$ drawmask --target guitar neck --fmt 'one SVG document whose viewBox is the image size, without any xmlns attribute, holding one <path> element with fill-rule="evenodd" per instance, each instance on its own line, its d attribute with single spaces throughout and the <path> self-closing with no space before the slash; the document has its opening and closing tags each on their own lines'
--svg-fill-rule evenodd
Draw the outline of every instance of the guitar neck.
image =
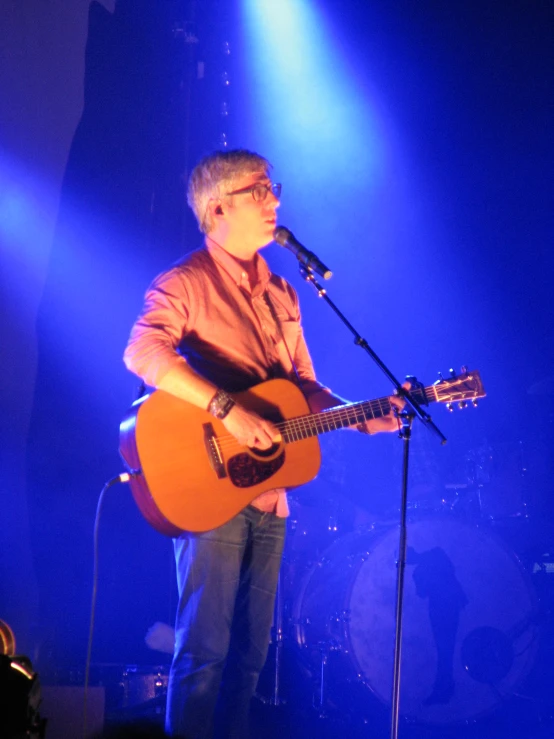
<svg viewBox="0 0 554 739">
<path fill-rule="evenodd" d="M 377 399 L 346 404 L 316 413 L 290 419 L 278 425 L 285 443 L 291 442 L 343 428 L 347 428 L 388 414 L 391 410 L 391 404 L 388 396 Z M 418 403 L 426 403 L 436 400 L 435 385 L 424 388 L 412 389 L 411 393 Z"/>
</svg>

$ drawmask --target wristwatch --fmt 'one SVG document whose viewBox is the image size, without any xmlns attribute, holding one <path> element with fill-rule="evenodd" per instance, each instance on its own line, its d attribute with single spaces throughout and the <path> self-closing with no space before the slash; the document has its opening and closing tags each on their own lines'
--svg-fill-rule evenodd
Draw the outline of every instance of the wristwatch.
<svg viewBox="0 0 554 739">
<path fill-rule="evenodd" d="M 220 420 L 224 419 L 236 404 L 232 397 L 223 390 L 219 389 L 215 394 L 208 405 L 208 411 L 211 415 Z"/>
</svg>

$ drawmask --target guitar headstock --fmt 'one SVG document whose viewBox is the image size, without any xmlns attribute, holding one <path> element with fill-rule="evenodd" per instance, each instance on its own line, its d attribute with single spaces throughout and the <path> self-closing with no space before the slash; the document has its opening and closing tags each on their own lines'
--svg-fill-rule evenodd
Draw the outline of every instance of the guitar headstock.
<svg viewBox="0 0 554 739">
<path fill-rule="evenodd" d="M 462 367 L 462 373 L 458 376 L 451 368 L 450 373 L 450 377 L 445 378 L 439 373 L 440 379 L 434 383 L 433 388 L 437 402 L 445 403 L 448 410 L 453 411 L 455 402 L 462 410 L 469 402 L 476 407 L 478 399 L 486 396 L 479 372 L 477 371 L 468 371 L 466 367 Z"/>
</svg>

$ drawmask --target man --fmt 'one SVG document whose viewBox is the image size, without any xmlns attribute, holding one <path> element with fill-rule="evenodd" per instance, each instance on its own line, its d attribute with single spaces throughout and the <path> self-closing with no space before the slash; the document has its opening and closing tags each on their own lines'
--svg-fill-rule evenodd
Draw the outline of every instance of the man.
<svg viewBox="0 0 554 739">
<path fill-rule="evenodd" d="M 285 377 L 300 385 L 313 412 L 345 403 L 317 382 L 302 332 L 296 292 L 284 279 L 272 274 L 258 251 L 272 241 L 281 186 L 270 181 L 268 160 L 245 149 L 213 153 L 195 167 L 189 182 L 188 200 L 206 237 L 204 247 L 190 254 L 174 267 L 156 279 L 147 293 L 143 311 L 133 328 L 125 354 L 126 366 L 149 384 L 211 412 L 242 445 L 266 449 L 280 439 L 276 426 L 235 402 L 229 393 L 242 391 L 270 378 Z M 168 689 L 167 730 L 172 736 L 201 739 L 213 736 L 215 715 L 223 737 L 245 737 L 249 705 L 266 658 L 288 509 L 285 490 L 265 492 L 227 523 L 207 533 L 185 533 L 174 540 L 179 593 L 176 621 L 176 642 Z M 396 418 L 390 416 L 365 423 L 362 430 L 370 433 L 398 429 Z"/>
</svg>

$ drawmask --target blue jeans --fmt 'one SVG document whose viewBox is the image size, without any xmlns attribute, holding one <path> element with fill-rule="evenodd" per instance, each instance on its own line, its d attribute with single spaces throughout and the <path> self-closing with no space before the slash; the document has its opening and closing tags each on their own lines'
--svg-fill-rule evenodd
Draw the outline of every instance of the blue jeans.
<svg viewBox="0 0 554 739">
<path fill-rule="evenodd" d="M 249 705 L 266 659 L 273 616 L 274 603 L 285 533 L 285 519 L 249 506 L 229 522 L 218 528 L 204 533 L 185 533 L 174 540 L 179 596 L 176 620 L 176 641 L 173 661 L 169 677 L 166 728 L 170 736 L 188 739 L 207 739 L 214 735 L 214 718 L 218 735 L 242 739 L 247 736 Z"/>
</svg>

